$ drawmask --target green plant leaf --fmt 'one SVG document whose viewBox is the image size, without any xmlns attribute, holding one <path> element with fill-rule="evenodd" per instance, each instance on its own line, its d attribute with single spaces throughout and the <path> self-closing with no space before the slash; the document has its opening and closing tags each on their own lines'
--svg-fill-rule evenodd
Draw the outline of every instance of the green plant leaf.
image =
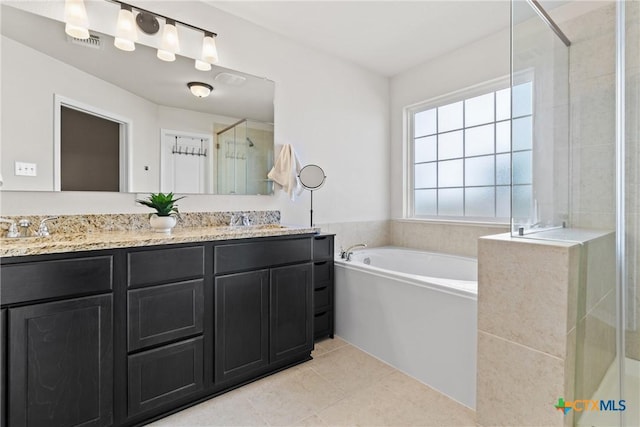
<svg viewBox="0 0 640 427">
<path fill-rule="evenodd" d="M 174 203 L 186 197 L 185 196 L 174 198 L 174 194 L 171 192 L 167 194 L 159 193 L 151 193 L 147 199 L 137 199 L 136 202 L 156 210 L 156 214 L 159 216 L 170 216 L 173 214 L 179 215 L 178 205 Z"/>
</svg>

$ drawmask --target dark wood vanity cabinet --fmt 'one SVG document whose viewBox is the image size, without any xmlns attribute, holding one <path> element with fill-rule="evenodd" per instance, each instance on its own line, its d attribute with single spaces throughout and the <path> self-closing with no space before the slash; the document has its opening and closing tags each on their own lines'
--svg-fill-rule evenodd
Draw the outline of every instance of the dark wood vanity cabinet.
<svg viewBox="0 0 640 427">
<path fill-rule="evenodd" d="M 56 256 L 33 257 L 30 262 L 2 262 L 1 275 L 2 331 L 6 334 L 1 341 L 8 355 L 3 377 L 3 421 L 10 426 L 107 426 L 113 424 L 113 300 L 111 292 L 113 281 L 113 255 L 108 254 L 99 256 L 77 256 L 72 259 Z"/>
<path fill-rule="evenodd" d="M 2 426 L 123 426 L 140 425 L 286 367 L 309 359 L 313 344 L 315 249 L 314 236 L 309 234 L 273 237 L 7 258 L 0 259 L 0 367 L 1 405 L 0 422 Z"/>
<path fill-rule="evenodd" d="M 7 358 L 6 349 L 6 309 L 1 309 L 0 312 L 0 427 L 4 427 L 6 424 L 5 416 L 7 412 L 6 409 L 6 374 L 7 376 L 6 363 Z"/>
<path fill-rule="evenodd" d="M 271 369 L 276 369 L 290 363 L 307 359 L 313 346 L 312 313 L 312 240 L 308 237 L 248 242 L 241 245 L 231 244 L 222 244 L 214 247 L 215 290 L 215 382 L 219 384 L 234 384 Z"/>
<path fill-rule="evenodd" d="M 334 235 L 316 235 L 313 240 L 313 272 L 314 294 L 314 336 L 315 340 L 329 336 L 328 337 L 333 338 L 334 334 Z"/>
<path fill-rule="evenodd" d="M 204 319 L 205 245 L 187 246 L 128 250 L 126 254 L 127 268 L 127 417 L 136 417 L 143 413 L 171 407 L 174 403 L 204 390 L 204 347 L 203 343 Z"/>
</svg>

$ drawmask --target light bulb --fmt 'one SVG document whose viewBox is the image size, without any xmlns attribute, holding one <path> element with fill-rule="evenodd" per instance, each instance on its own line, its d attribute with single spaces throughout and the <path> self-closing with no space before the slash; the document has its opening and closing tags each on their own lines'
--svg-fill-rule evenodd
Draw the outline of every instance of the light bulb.
<svg viewBox="0 0 640 427">
<path fill-rule="evenodd" d="M 116 36 L 114 41 L 114 45 L 121 50 L 130 51 L 135 50 L 135 42 L 138 38 L 135 21 L 131 6 L 122 4 L 118 16 L 116 31 Z"/>
<path fill-rule="evenodd" d="M 65 0 L 64 21 L 65 19 L 65 32 L 71 36 L 80 39 L 87 39 L 90 37 L 88 29 L 89 24 L 85 6 L 83 0 Z"/>
</svg>

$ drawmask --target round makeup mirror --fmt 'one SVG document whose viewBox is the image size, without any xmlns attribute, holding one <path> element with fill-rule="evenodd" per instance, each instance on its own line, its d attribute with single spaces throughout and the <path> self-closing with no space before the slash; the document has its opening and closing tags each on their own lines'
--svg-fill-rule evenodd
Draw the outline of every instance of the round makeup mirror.
<svg viewBox="0 0 640 427">
<path fill-rule="evenodd" d="M 299 172 L 298 177 L 302 186 L 311 192 L 310 201 L 310 226 L 313 227 L 313 191 L 322 187 L 325 181 L 326 177 L 323 169 L 317 165 L 311 164 L 303 167 Z"/>
<path fill-rule="evenodd" d="M 322 168 L 314 164 L 310 164 L 303 167 L 300 171 L 298 176 L 300 180 L 301 185 L 306 189 L 311 190 L 316 190 L 320 188 L 325 183 L 326 176 Z"/>
</svg>

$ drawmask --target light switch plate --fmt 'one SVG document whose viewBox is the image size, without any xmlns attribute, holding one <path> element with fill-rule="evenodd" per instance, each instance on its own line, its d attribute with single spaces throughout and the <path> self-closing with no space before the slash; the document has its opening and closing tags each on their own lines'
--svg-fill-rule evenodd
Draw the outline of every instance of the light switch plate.
<svg viewBox="0 0 640 427">
<path fill-rule="evenodd" d="M 16 161 L 15 164 L 15 176 L 37 176 L 37 167 L 35 163 L 20 162 Z"/>
</svg>

